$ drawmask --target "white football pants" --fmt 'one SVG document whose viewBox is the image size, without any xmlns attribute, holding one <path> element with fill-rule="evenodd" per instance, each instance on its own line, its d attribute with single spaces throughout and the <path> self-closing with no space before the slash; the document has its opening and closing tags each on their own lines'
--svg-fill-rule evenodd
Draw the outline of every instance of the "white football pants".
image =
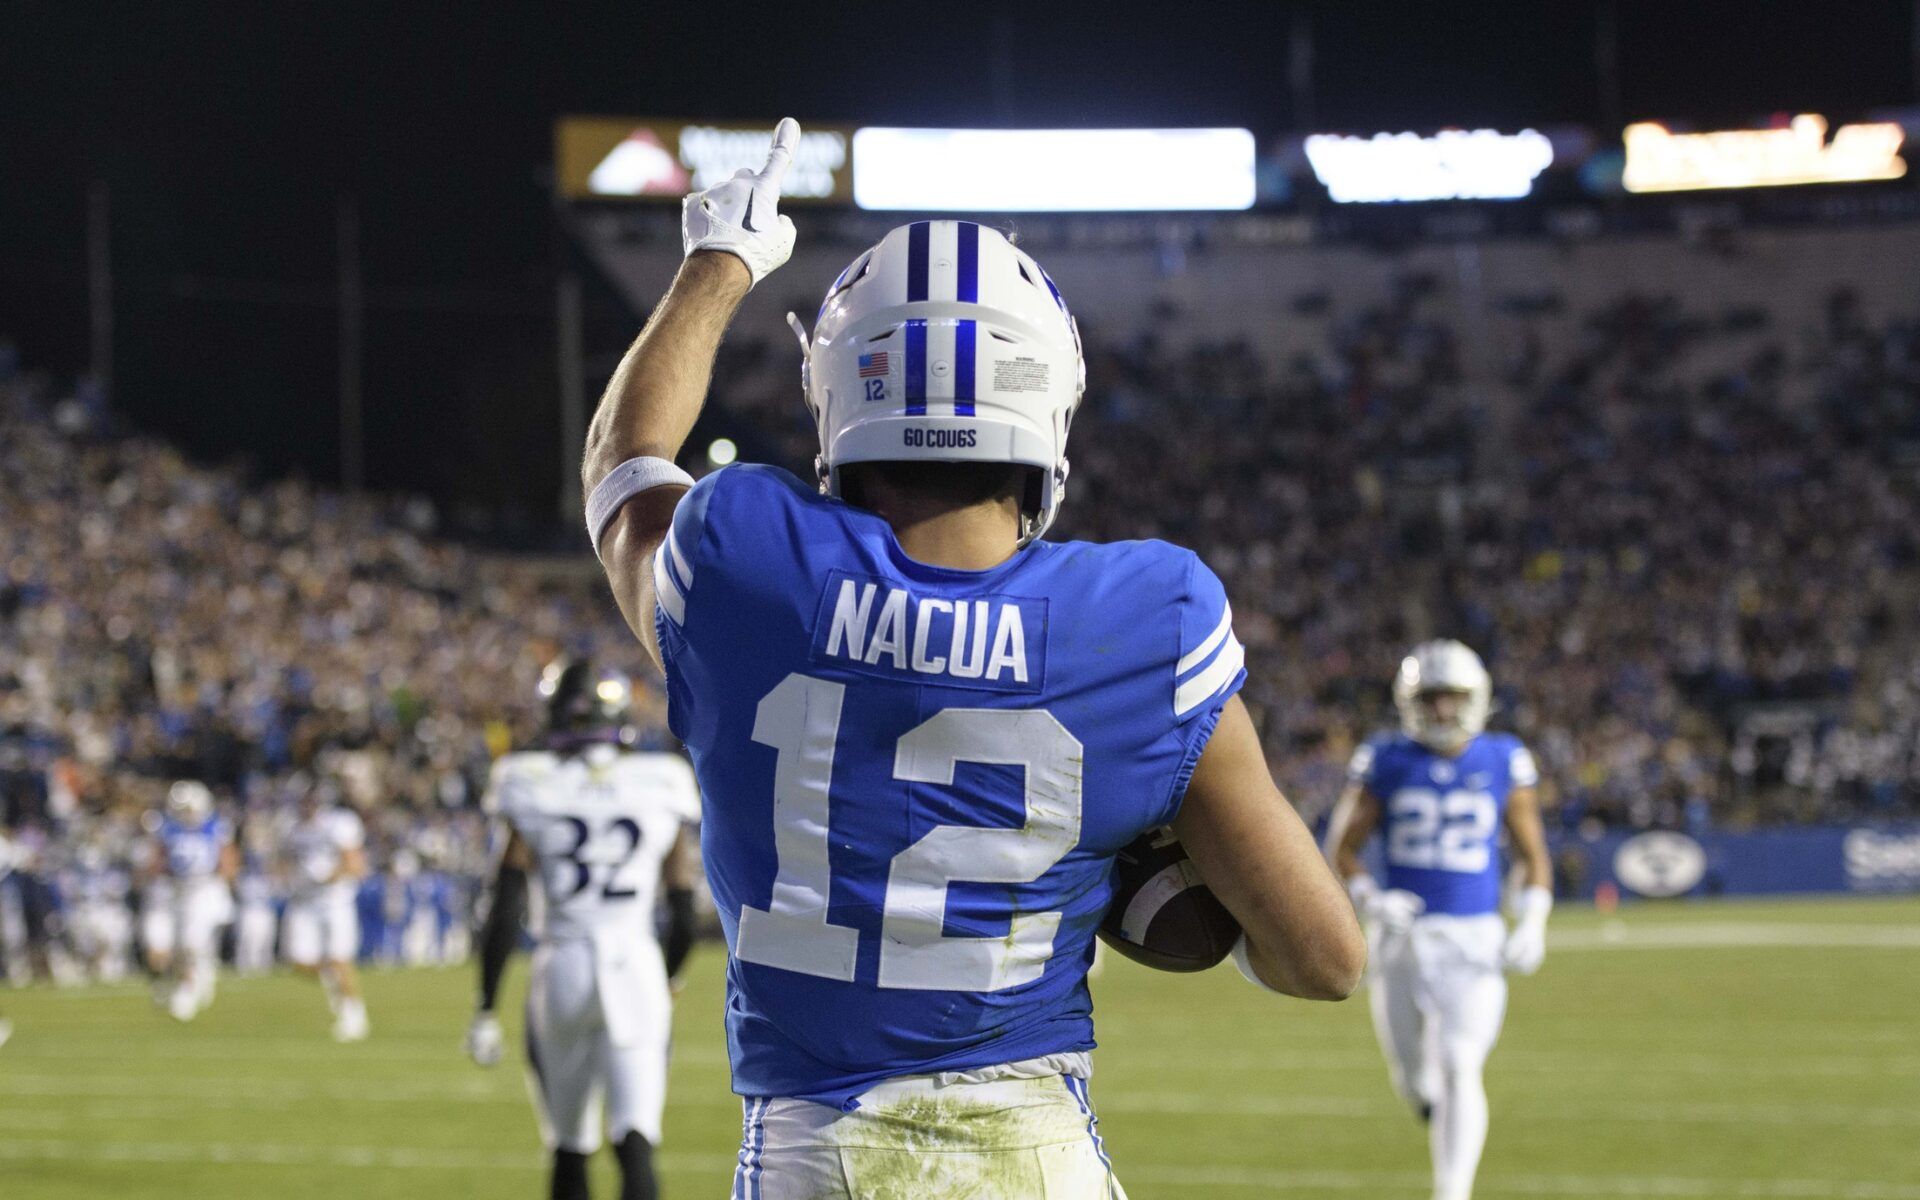
<svg viewBox="0 0 1920 1200">
<path fill-rule="evenodd" d="M 527 1047 L 536 1111 L 547 1146 L 590 1155 L 602 1145 L 602 1118 L 615 1143 L 636 1130 L 653 1145 L 660 1145 L 671 1022 L 671 999 L 660 949 L 649 937 L 629 935 L 543 943 L 535 952 L 527 1009 Z"/>
<path fill-rule="evenodd" d="M 1430 1115 L 1430 1148 L 1434 1168 L 1436 1200 L 1465 1200 L 1470 1196 L 1489 1125 L 1482 1071 L 1501 1030 L 1508 995 L 1501 957 L 1507 927 L 1498 914 L 1461 917 L 1436 914 L 1419 917 L 1407 931 L 1373 936 L 1369 999 L 1376 1035 L 1386 1057 L 1394 1088 L 1417 1114 Z"/>
<path fill-rule="evenodd" d="M 332 885 L 319 892 L 295 897 L 287 903 L 282 918 L 282 949 L 287 959 L 295 965 L 310 967 L 326 962 L 351 962 L 357 958 L 360 940 L 356 892 L 353 886 Z"/>
<path fill-rule="evenodd" d="M 1106 1156 L 1084 1080 L 1055 1073 L 1037 1077 L 944 1082 L 940 1075 L 903 1076 L 880 1083 L 862 1095 L 853 1113 L 798 1099 L 746 1098 L 743 1137 L 731 1200 L 903 1200 L 907 1197 L 952 1200 L 1127 1200 Z"/>
</svg>

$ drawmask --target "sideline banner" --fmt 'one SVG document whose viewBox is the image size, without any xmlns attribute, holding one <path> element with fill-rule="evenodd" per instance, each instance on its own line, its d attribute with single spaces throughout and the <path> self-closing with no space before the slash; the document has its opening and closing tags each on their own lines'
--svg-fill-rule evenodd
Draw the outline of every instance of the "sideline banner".
<svg viewBox="0 0 1920 1200">
<path fill-rule="evenodd" d="M 1565 833 L 1552 836 L 1557 888 L 1576 897 L 1591 898 L 1598 886 L 1610 882 L 1625 896 L 1652 897 L 1809 893 L 1887 893 L 1920 891 L 1920 823 L 1850 826 L 1807 826 L 1745 831 L 1608 833 L 1589 840 Z"/>
</svg>

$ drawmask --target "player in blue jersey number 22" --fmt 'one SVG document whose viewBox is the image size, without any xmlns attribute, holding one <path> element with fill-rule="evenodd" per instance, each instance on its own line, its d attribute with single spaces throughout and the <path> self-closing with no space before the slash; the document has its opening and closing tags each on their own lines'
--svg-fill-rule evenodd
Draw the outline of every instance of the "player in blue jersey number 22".
<svg viewBox="0 0 1920 1200">
<path fill-rule="evenodd" d="M 1531 975 L 1544 959 L 1546 922 L 1552 906 L 1551 869 L 1536 796 L 1538 773 L 1530 752 L 1512 734 L 1483 732 L 1490 709 L 1491 679 L 1477 654 L 1459 641 L 1441 640 L 1420 644 L 1404 659 L 1393 687 L 1403 732 L 1369 740 L 1354 754 L 1348 785 L 1327 831 L 1329 850 L 1373 939 L 1368 999 L 1395 1088 L 1429 1127 L 1435 1200 L 1469 1200 L 1488 1128 L 1488 1106 L 1481 1073 L 1502 1024 L 1508 994 L 1502 968 Z M 1522 876 L 1511 932 L 1500 918 L 1503 827 Z M 1385 878 L 1375 881 L 1360 856 L 1376 829 L 1383 835 Z"/>
<path fill-rule="evenodd" d="M 796 318 L 805 401 L 819 433 L 818 488 L 770 466 L 735 465 L 693 482 L 672 464 L 701 409 L 719 339 L 749 288 L 789 258 L 796 232 L 776 206 L 799 127 L 783 120 L 766 164 L 685 201 L 685 263 L 613 377 L 590 430 L 584 468 L 589 528 L 625 617 L 666 674 L 670 727 L 688 746 L 706 801 L 703 858 L 729 947 L 727 1023 L 734 1090 L 744 1098 L 745 1128 L 733 1193 L 744 1200 L 856 1197 L 1119 1198 L 1086 1091 L 1093 1037 L 1086 977 L 1097 927 L 1113 895 L 1114 854 L 1145 831 L 1168 823 L 1247 935 L 1235 957 L 1255 981 L 1296 996 L 1340 999 L 1357 986 L 1366 949 L 1352 910 L 1301 822 L 1274 786 L 1238 691 L 1245 674 L 1222 583 L 1191 553 L 1157 541 L 1100 545 L 1040 541 L 1064 494 L 1067 428 L 1085 379 L 1077 332 L 1064 300 L 1040 266 L 994 230 L 966 221 L 919 221 L 892 231 L 833 280 L 810 335 Z"/>
</svg>

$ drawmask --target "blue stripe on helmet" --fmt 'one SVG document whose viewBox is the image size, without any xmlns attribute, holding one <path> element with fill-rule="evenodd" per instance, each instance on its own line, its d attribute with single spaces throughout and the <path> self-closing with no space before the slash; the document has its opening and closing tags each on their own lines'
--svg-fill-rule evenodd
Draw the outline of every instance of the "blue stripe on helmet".
<svg viewBox="0 0 1920 1200">
<path fill-rule="evenodd" d="M 958 222 L 957 226 L 958 234 L 958 271 L 956 299 L 960 302 L 978 302 L 978 258 L 980 226 L 972 222 Z"/>
<path fill-rule="evenodd" d="M 1068 311 L 1063 297 L 1057 286 L 1048 274 L 1041 267 L 1041 274 L 1052 297 L 1063 313 Z"/>
<path fill-rule="evenodd" d="M 910 319 L 905 322 L 906 346 L 905 384 L 908 415 L 925 415 L 927 410 L 926 400 L 927 382 L 927 322 L 923 319 Z"/>
<path fill-rule="evenodd" d="M 913 222 L 909 227 L 909 241 L 907 302 L 927 301 L 928 297 L 930 258 L 930 221 Z"/>
<path fill-rule="evenodd" d="M 955 334 L 955 376 L 954 411 L 956 416 L 975 416 L 976 321 L 963 319 L 957 322 Z M 963 240 L 962 263 L 967 261 Z M 961 299 L 967 298 L 963 292 Z"/>
</svg>

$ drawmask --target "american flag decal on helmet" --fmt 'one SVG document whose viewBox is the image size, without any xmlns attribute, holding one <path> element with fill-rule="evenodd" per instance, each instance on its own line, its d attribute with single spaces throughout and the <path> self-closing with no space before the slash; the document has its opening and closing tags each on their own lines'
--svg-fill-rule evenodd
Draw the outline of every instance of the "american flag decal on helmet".
<svg viewBox="0 0 1920 1200">
<path fill-rule="evenodd" d="M 886 350 L 858 356 L 857 376 L 861 378 L 882 377 L 887 375 L 889 368 L 889 354 Z"/>
</svg>

